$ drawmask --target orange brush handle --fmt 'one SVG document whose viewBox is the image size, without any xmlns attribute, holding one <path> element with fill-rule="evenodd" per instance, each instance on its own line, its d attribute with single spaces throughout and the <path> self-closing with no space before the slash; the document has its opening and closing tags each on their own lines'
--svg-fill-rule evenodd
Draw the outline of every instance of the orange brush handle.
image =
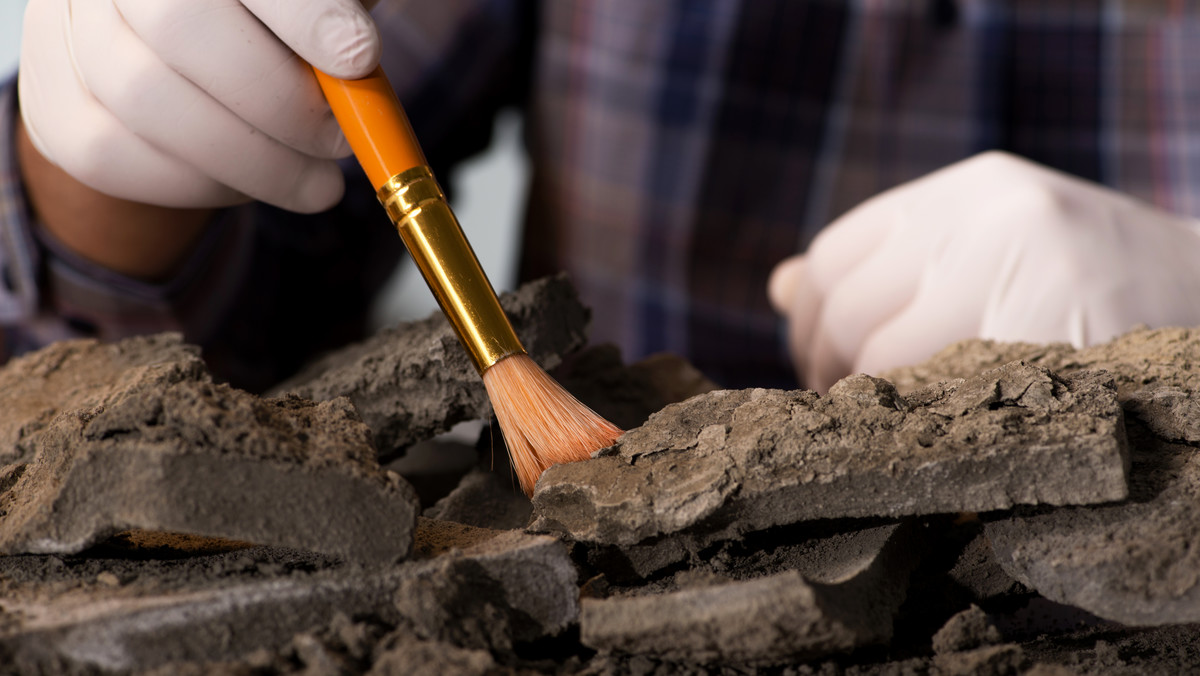
<svg viewBox="0 0 1200 676">
<path fill-rule="evenodd" d="M 381 68 L 377 66 L 369 76 L 356 80 L 342 80 L 313 69 L 322 90 L 353 151 L 375 189 L 380 189 L 390 178 L 407 170 L 427 164 L 425 158 L 405 114 Z"/>
<path fill-rule="evenodd" d="M 314 69 L 315 75 L 352 149 L 376 191 L 376 195 L 387 212 L 417 266 L 481 375 L 505 356 L 525 352 L 426 161 L 407 118 L 382 70 L 377 67 L 368 77 L 358 80 L 340 80 Z"/>
</svg>

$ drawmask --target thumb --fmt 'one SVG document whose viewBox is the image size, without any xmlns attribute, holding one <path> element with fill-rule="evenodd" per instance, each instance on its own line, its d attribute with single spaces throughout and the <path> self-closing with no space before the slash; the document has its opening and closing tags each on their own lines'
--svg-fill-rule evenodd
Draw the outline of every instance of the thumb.
<svg viewBox="0 0 1200 676">
<path fill-rule="evenodd" d="M 768 296 L 774 310 L 780 314 L 787 314 L 791 309 L 795 292 L 801 282 L 801 276 L 804 266 L 804 255 L 796 255 L 782 261 L 773 269 L 768 281 Z"/>
</svg>

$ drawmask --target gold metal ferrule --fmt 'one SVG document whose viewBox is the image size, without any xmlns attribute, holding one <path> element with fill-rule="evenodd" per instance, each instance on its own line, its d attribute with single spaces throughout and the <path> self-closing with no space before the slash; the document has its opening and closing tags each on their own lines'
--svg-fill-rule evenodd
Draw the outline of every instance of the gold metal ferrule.
<svg viewBox="0 0 1200 676">
<path fill-rule="evenodd" d="M 419 166 L 393 176 L 377 192 L 377 197 L 384 206 L 421 273 L 481 375 L 485 370 L 505 356 L 525 352 L 432 172 L 428 166 Z"/>
</svg>

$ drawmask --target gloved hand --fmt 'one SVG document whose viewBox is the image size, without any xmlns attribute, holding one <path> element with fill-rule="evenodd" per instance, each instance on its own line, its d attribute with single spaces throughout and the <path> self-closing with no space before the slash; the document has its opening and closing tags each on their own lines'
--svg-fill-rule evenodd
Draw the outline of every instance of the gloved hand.
<svg viewBox="0 0 1200 676">
<path fill-rule="evenodd" d="M 332 75 L 349 78 L 365 76 L 379 61 L 380 43 L 374 23 L 357 0 L 30 0 L 25 15 L 18 87 L 23 123 L 38 152 L 81 182 L 114 197 L 173 207 L 220 207 L 252 198 L 304 213 L 331 207 L 342 195 L 344 181 L 334 160 L 350 152 L 310 71 L 297 55 Z"/>
<path fill-rule="evenodd" d="M 1030 342 L 1068 341 L 1078 347 L 1108 340 L 1142 322 L 1152 327 L 1200 325 L 1200 225 L 1102 187 L 1001 152 L 989 151 L 876 196 L 840 217 L 815 239 L 806 254 L 787 259 L 773 271 L 769 291 L 773 306 L 788 319 L 791 351 L 802 380 L 820 392 L 851 372 L 875 373 L 924 360 L 952 342 L 973 337 Z"/>
</svg>

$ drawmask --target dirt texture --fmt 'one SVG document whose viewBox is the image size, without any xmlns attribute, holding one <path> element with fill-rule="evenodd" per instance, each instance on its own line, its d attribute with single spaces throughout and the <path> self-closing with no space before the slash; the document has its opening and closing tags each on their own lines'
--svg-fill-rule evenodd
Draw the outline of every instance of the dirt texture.
<svg viewBox="0 0 1200 676">
<path fill-rule="evenodd" d="M 725 536 L 813 519 L 890 516 L 1004 509 L 1020 504 L 1088 504 L 1123 499 L 1127 493 L 1127 453 L 1121 409 L 1109 377 L 1085 372 L 1067 379 L 1019 361 L 962 381 L 937 384 L 902 398 L 887 381 L 860 375 L 839 381 L 824 398 L 807 391 L 718 391 L 664 408 L 644 425 L 625 434 L 605 457 L 550 468 L 539 481 L 534 496 L 534 529 L 566 533 L 576 540 L 628 546 L 680 531 L 705 531 Z"/>
<path fill-rule="evenodd" d="M 379 453 L 391 457 L 411 444 L 449 430 L 458 422 L 489 417 L 492 409 L 480 377 L 444 316 L 439 311 L 422 321 L 404 323 L 323 357 L 271 391 L 275 394 L 287 393 L 318 401 L 347 396 L 372 431 Z M 561 363 L 563 356 L 584 346 L 591 313 L 579 301 L 576 291 L 564 274 L 523 285 L 518 291 L 501 295 L 500 300 L 527 352 L 542 368 L 553 369 Z"/>
<path fill-rule="evenodd" d="M 1200 540 L 1200 519 L 1196 518 L 1200 497 L 1200 456 L 1196 445 L 1170 443 L 1142 430 L 1134 452 L 1134 491 L 1129 502 L 1085 510 L 1071 509 L 999 519 L 988 523 L 986 531 L 1001 566 L 1014 578 L 1053 600 L 1083 608 L 1099 616 L 1132 625 L 1151 625 L 1200 622 L 1200 554 L 1194 544 Z"/>
<path fill-rule="evenodd" d="M 31 418 L 6 417 L 7 456 L 19 460 L 4 468 L 0 499 L 0 553 L 76 553 L 122 530 L 137 529 L 180 532 L 311 550 L 367 563 L 386 563 L 407 556 L 418 507 L 413 491 L 399 476 L 378 467 L 369 432 L 345 398 L 317 404 L 297 398 L 263 399 L 212 381 L 192 349 L 182 345 L 178 336 L 163 336 L 103 346 L 91 340 L 61 343 L 11 363 L 0 372 L 0 380 L 18 383 L 14 389 L 34 403 L 18 410 Z"/>
<path fill-rule="evenodd" d="M 877 527 L 811 539 L 795 545 L 778 548 L 731 570 L 720 571 L 720 566 L 698 567 L 660 583 L 615 591 L 609 599 L 584 598 L 580 622 L 582 643 L 597 649 L 652 656 L 695 664 L 712 664 L 727 661 L 743 664 L 773 664 L 828 655 L 888 640 L 892 633 L 892 621 L 904 597 L 902 590 L 916 558 L 911 524 Z"/>
<path fill-rule="evenodd" d="M 989 341 L 967 341 L 950 347 L 926 363 L 891 374 L 900 382 L 916 386 L 928 380 L 959 375 L 969 367 L 1011 357 L 1015 354 L 1066 374 L 1101 368 L 1112 377 L 1128 421 L 1132 466 L 1129 501 L 1116 505 L 1025 514 L 988 523 L 987 532 L 1001 566 L 1013 577 L 1051 599 L 1085 609 L 1098 616 L 1133 625 L 1157 625 L 1200 621 L 1200 554 L 1192 544 L 1200 539 L 1200 522 L 1196 513 L 1200 498 L 1200 332 L 1187 329 L 1138 330 L 1104 344 L 1076 351 L 1069 346 L 1002 345 Z"/>
<path fill-rule="evenodd" d="M 333 616 L 368 617 L 427 641 L 444 641 L 474 650 L 510 650 L 514 641 L 528 641 L 561 632 L 578 617 L 575 571 L 562 545 L 547 537 L 463 527 L 424 519 L 417 535 L 418 557 L 394 567 L 365 569 L 291 550 L 257 547 L 162 560 L 136 558 L 110 547 L 105 553 L 115 558 L 0 557 L 0 578 L 13 593 L 5 595 L 0 625 L 0 658 L 20 672 L 95 669 L 111 671 L 158 667 L 165 663 L 230 659 L 264 648 L 279 649 L 300 633 L 324 626 Z"/>
<path fill-rule="evenodd" d="M 424 512 L 426 517 L 481 527 L 500 529 L 523 529 L 530 519 L 532 510 L 531 503 L 511 477 L 507 480 L 498 473 L 477 468 L 462 477 L 457 487 Z"/>
<path fill-rule="evenodd" d="M 1136 330 L 1105 343 L 1077 350 L 1066 344 L 1039 345 L 978 340 L 963 341 L 947 348 L 924 363 L 882 374 L 904 393 L 938 381 L 972 376 L 991 367 L 1019 359 L 1064 375 L 1084 370 L 1103 370 L 1112 376 L 1121 402 L 1128 416 L 1143 423 L 1157 436 L 1165 440 L 1192 444 L 1200 442 L 1200 329 L 1169 328 L 1156 330 Z"/>
<path fill-rule="evenodd" d="M 1002 639 L 999 630 L 988 616 L 979 606 L 972 604 L 969 608 L 955 615 L 933 636 L 932 645 L 935 653 L 940 654 L 965 651 L 996 644 Z"/>
</svg>

